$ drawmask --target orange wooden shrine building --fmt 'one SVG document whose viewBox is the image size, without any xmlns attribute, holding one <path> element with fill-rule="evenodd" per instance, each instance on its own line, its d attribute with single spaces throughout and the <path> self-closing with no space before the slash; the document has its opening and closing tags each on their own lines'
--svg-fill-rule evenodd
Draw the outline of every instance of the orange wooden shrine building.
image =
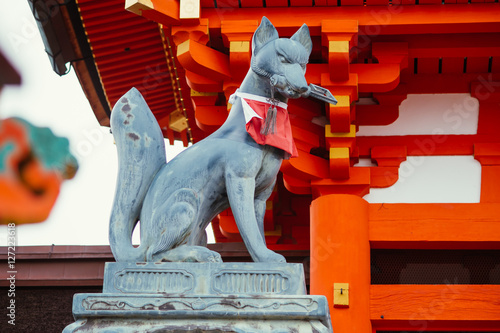
<svg viewBox="0 0 500 333">
<path fill-rule="evenodd" d="M 55 1 L 39 1 L 34 4 L 35 11 L 42 19 L 41 28 L 46 37 L 46 47 L 55 71 L 62 75 L 69 61 L 73 65 L 100 125 L 109 125 L 110 110 L 119 97 L 134 85 L 141 91 L 169 141 L 180 140 L 186 145 L 199 141 L 222 124 L 227 114 L 227 99 L 239 85 L 249 67 L 251 37 L 263 15 L 268 17 L 283 37 L 289 36 L 305 22 L 309 27 L 314 46 L 306 74 L 308 82 L 328 88 L 340 102 L 334 106 L 307 99 L 289 101 L 293 134 L 300 156 L 283 162 L 279 183 L 268 204 L 266 226 L 268 247 L 279 252 L 309 251 L 308 266 L 310 293 L 328 296 L 334 332 L 467 331 L 500 331 L 500 5 L 497 0 L 129 0 L 77 0 L 60 2 L 57 15 L 51 15 Z M 389 188 L 400 182 L 401 168 L 411 157 L 470 156 L 480 164 L 479 199 L 473 202 L 370 203 L 363 197 L 375 189 Z M 464 94 L 478 103 L 477 126 L 472 133 L 443 133 L 437 124 L 427 124 L 435 130 L 426 134 L 358 135 L 363 125 L 383 129 L 399 119 L 403 102 L 413 95 L 424 97 L 438 94 Z M 212 223 L 216 241 L 221 244 L 241 241 L 234 221 L 229 210 Z M 458 109 L 438 111 L 453 124 L 467 120 L 468 112 Z M 360 160 L 372 161 L 366 167 L 358 164 Z M 455 269 L 467 274 L 463 279 Z"/>
</svg>

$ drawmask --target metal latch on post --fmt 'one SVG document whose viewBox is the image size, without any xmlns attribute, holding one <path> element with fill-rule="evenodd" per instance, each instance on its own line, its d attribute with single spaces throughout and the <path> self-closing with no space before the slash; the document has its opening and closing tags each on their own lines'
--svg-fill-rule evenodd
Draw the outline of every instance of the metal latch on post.
<svg viewBox="0 0 500 333">
<path fill-rule="evenodd" d="M 334 283 L 333 298 L 333 306 L 336 307 L 349 307 L 349 283 Z"/>
</svg>

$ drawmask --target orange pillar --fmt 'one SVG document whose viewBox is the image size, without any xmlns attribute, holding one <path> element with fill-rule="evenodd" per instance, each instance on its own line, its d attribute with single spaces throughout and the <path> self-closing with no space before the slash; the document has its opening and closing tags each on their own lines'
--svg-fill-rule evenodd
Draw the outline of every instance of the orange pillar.
<svg viewBox="0 0 500 333">
<path fill-rule="evenodd" d="M 358 196 L 345 194 L 332 194 L 318 197 L 311 203 L 311 257 L 310 280 L 311 294 L 325 295 L 329 303 L 334 333 L 372 333 L 369 308 L 370 284 L 370 250 L 368 230 L 368 203 Z M 338 289 L 339 283 L 344 283 L 341 296 L 339 290 L 334 290 L 334 283 Z M 349 304 L 344 304 L 347 296 Z M 334 292 L 337 296 L 334 302 Z"/>
</svg>

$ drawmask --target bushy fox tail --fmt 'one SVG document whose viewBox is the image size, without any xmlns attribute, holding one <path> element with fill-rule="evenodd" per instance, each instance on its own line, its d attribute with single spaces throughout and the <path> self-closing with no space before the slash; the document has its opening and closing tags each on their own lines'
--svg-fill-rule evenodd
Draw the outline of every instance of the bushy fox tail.
<svg viewBox="0 0 500 333">
<path fill-rule="evenodd" d="M 111 115 L 111 127 L 118 153 L 118 174 L 115 195 L 110 219 L 109 238 L 111 249 L 116 260 L 128 262 L 145 261 L 146 248 L 142 245 L 135 249 L 131 239 L 134 228 L 138 221 L 145 196 L 156 174 L 162 166 L 166 164 L 165 146 L 163 137 L 160 127 L 141 94 L 136 88 L 132 88 L 116 102 Z"/>
</svg>

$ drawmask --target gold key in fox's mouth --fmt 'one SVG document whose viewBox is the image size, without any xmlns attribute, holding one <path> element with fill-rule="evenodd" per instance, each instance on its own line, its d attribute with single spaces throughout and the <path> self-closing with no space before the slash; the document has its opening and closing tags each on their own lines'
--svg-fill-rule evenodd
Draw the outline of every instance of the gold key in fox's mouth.
<svg viewBox="0 0 500 333">
<path fill-rule="evenodd" d="M 309 83 L 309 90 L 306 94 L 307 97 L 313 97 L 315 98 L 331 104 L 336 105 L 337 104 L 337 100 L 335 98 L 328 89 L 315 85 L 311 83 L 310 85 Z"/>
</svg>

